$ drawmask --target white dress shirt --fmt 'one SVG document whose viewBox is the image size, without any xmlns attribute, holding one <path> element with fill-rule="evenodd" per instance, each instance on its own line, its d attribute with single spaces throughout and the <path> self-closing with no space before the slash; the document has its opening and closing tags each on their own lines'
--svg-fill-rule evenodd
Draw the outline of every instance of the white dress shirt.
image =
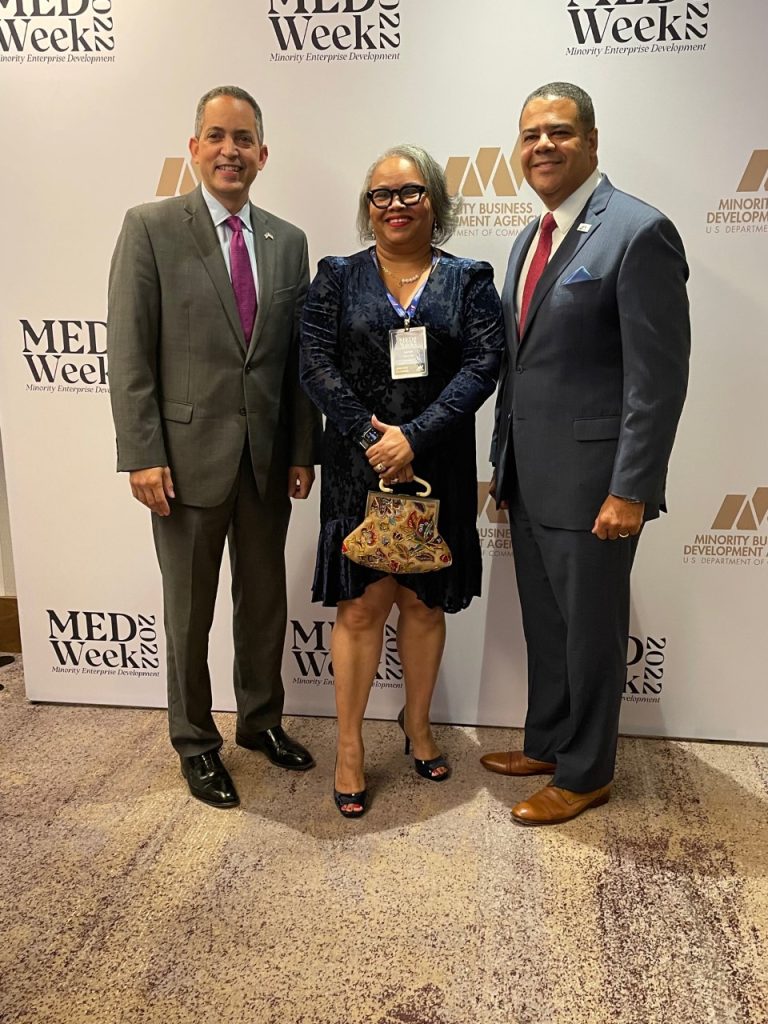
<svg viewBox="0 0 768 1024">
<path fill-rule="evenodd" d="M 552 247 L 549 259 L 553 256 L 585 206 L 594 191 L 603 179 L 599 170 L 595 169 L 588 179 L 561 204 L 556 210 L 550 211 L 543 209 L 538 228 L 529 246 L 521 271 L 517 286 L 516 299 L 518 317 L 527 275 L 536 250 L 541 229 L 541 220 L 547 212 L 552 212 L 554 218 L 557 225 L 552 234 Z"/>
<path fill-rule="evenodd" d="M 230 247 L 232 232 L 225 222 L 232 214 L 213 196 L 206 189 L 203 184 L 202 193 L 215 227 L 228 273 L 231 280 Z M 258 298 L 258 279 L 255 252 L 254 234 L 251 223 L 250 204 L 247 202 L 235 215 L 243 222 L 243 234 L 252 269 L 257 298 Z"/>
</svg>

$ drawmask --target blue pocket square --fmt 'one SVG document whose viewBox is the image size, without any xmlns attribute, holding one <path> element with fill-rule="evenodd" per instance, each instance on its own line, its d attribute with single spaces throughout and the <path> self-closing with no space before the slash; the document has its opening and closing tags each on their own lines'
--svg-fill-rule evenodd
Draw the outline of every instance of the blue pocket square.
<svg viewBox="0 0 768 1024">
<path fill-rule="evenodd" d="M 592 276 L 585 266 L 581 266 L 570 275 L 563 283 L 566 285 L 588 281 L 598 280 Z"/>
</svg>

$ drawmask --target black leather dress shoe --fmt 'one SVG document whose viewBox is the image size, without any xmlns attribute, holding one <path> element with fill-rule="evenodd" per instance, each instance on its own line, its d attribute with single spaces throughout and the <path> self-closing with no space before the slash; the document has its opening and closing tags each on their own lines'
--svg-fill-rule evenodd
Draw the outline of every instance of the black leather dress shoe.
<svg viewBox="0 0 768 1024">
<path fill-rule="evenodd" d="M 192 796 L 214 807 L 226 808 L 238 806 L 239 798 L 231 778 L 221 761 L 217 751 L 209 751 L 199 755 L 181 757 L 181 774 L 186 778 Z"/>
<path fill-rule="evenodd" d="M 282 768 L 301 771 L 307 770 L 315 766 L 315 762 L 309 751 L 299 743 L 288 736 L 280 725 L 248 736 L 236 732 L 236 743 L 245 748 L 264 752 L 272 763 Z"/>
</svg>

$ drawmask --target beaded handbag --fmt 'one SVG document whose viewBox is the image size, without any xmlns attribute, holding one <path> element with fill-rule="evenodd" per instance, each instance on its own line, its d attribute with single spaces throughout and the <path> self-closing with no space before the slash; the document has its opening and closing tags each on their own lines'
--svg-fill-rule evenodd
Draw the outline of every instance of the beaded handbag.
<svg viewBox="0 0 768 1024">
<path fill-rule="evenodd" d="M 361 565 L 390 574 L 420 573 L 436 571 L 452 565 L 451 551 L 438 531 L 439 500 L 428 498 L 432 488 L 428 482 L 418 477 L 413 478 L 422 488 L 414 495 L 395 493 L 380 480 L 379 491 L 368 491 L 365 519 L 342 541 L 342 553 L 351 560 Z"/>
</svg>

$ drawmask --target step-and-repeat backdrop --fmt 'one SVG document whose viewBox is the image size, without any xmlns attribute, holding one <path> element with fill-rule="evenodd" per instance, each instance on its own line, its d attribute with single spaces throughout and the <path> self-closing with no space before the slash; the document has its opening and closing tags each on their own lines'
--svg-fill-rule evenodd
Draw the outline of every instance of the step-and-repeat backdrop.
<svg viewBox="0 0 768 1024">
<path fill-rule="evenodd" d="M 189 191 L 197 183 L 187 150 L 197 98 L 214 84 L 240 84 L 262 103 L 271 158 L 252 188 L 252 199 L 307 230 L 313 264 L 325 254 L 355 252 L 355 200 L 366 168 L 382 150 L 402 140 L 422 144 L 440 160 L 464 202 L 461 226 L 450 250 L 493 262 L 500 286 L 511 241 L 539 209 L 516 159 L 517 120 L 523 96 L 544 81 L 569 80 L 584 86 L 594 97 L 600 134 L 600 165 L 617 186 L 642 197 L 672 216 L 690 256 L 694 344 L 690 393 L 669 472 L 669 514 L 644 532 L 635 572 L 623 718 L 624 732 L 764 741 L 768 739 L 764 637 L 768 599 L 768 467 L 765 426 L 768 208 L 768 131 L 766 118 L 768 10 L 763 0 L 472 0 L 138 0 L 12 0 L 0 4 L 0 67 L 4 160 L 0 399 L 28 695 L 33 700 L 160 706 L 165 699 L 161 596 L 147 512 L 130 497 L 126 476 L 116 476 L 105 339 L 106 281 L 110 256 L 126 207 Z M 488 498 L 491 403 L 480 414 L 478 524 L 485 557 L 484 597 L 451 620 L 434 710 L 435 720 L 519 726 L 525 710 L 525 666 L 508 526 Z M 331 715 L 333 670 L 329 650 L 334 613 L 308 600 L 317 527 L 317 494 L 295 508 L 288 543 L 290 603 L 284 665 L 289 711 Z M 226 564 L 210 650 L 217 705 L 233 708 Z M 402 674 L 390 625 L 368 714 L 389 717 L 402 703 Z"/>
</svg>

